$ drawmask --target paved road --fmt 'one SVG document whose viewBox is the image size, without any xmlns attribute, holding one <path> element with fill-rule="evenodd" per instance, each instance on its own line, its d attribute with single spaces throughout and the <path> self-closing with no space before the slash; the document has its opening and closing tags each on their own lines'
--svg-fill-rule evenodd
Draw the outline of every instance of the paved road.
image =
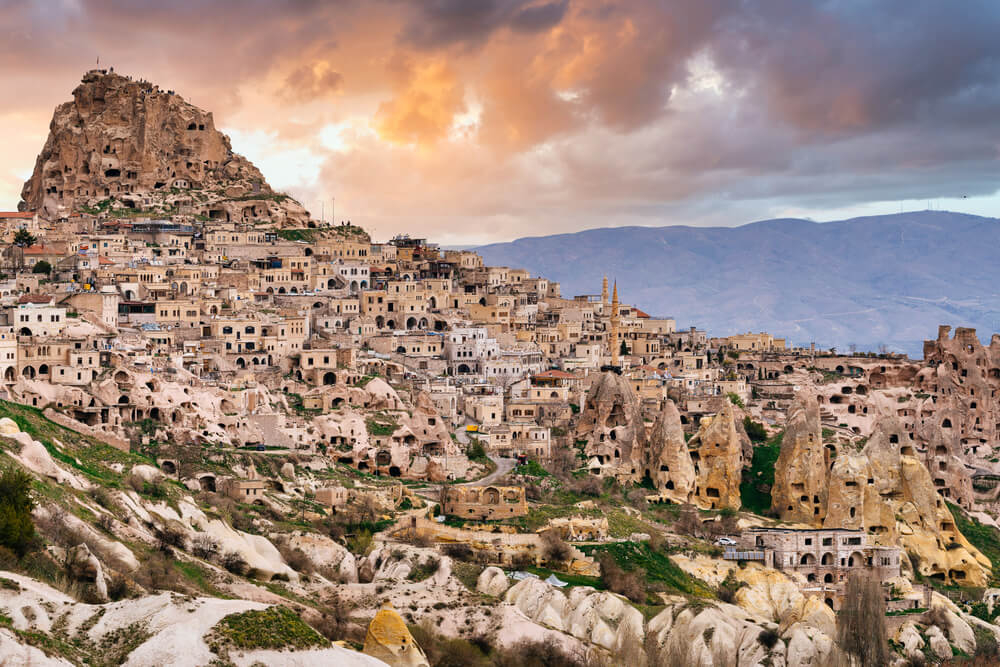
<svg viewBox="0 0 1000 667">
<path fill-rule="evenodd" d="M 481 479 L 460 484 L 458 486 L 467 486 L 474 487 L 490 485 L 513 469 L 516 463 L 516 459 L 512 458 L 506 458 L 490 455 L 489 457 L 496 465 L 496 470 Z"/>
</svg>

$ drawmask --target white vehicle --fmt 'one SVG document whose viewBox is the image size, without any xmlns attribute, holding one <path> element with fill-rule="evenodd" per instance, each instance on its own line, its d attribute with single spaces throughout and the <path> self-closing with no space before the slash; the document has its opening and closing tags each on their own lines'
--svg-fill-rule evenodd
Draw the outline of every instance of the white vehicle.
<svg viewBox="0 0 1000 667">
<path fill-rule="evenodd" d="M 715 543 L 717 545 L 732 546 L 737 544 L 736 540 L 726 537 L 722 537 L 717 539 Z"/>
</svg>

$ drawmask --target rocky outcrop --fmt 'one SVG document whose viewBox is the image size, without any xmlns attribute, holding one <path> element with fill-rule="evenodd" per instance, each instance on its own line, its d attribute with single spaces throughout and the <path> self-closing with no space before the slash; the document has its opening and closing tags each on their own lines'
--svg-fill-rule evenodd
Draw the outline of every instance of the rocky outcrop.
<svg viewBox="0 0 1000 667">
<path fill-rule="evenodd" d="M 537 623 L 565 632 L 577 638 L 617 653 L 626 647 L 642 646 L 644 635 L 643 614 L 624 599 L 614 594 L 585 587 L 575 587 L 567 595 L 557 588 L 537 578 L 527 578 L 512 586 L 504 598 L 506 602 L 515 606 L 529 618 Z"/>
<path fill-rule="evenodd" d="M 10 619 L 12 629 L 31 633 L 49 648 L 62 645 L 53 629 L 61 624 L 62 631 L 86 647 L 120 651 L 126 645 L 127 654 L 119 653 L 115 659 L 131 665 L 161 665 L 168 667 L 209 664 L 220 658 L 209 646 L 208 637 L 217 623 L 228 615 L 266 609 L 269 605 L 259 602 L 237 599 L 202 598 L 163 593 L 98 605 L 80 603 L 47 585 L 15 573 L 1 572 L 7 585 L 0 587 L 0 614 Z M 376 667 L 383 663 L 357 652 L 337 646 L 330 646 L 305 650 L 288 646 L 281 650 L 230 650 L 229 659 L 239 665 L 262 664 L 277 667 L 324 664 L 352 667 Z M 56 665 L 79 664 L 80 654 L 73 650 L 74 664 L 56 657 L 60 651 L 48 651 L 51 655 L 45 658 L 28 649 L 4 629 L 0 629 L 0 663 L 15 665 Z"/>
<path fill-rule="evenodd" d="M 66 568 L 69 575 L 78 581 L 93 582 L 97 599 L 102 602 L 108 600 L 107 583 L 104 575 L 103 568 L 99 560 L 90 550 L 86 544 L 82 543 L 66 551 Z"/>
<path fill-rule="evenodd" d="M 643 454 L 647 445 L 646 431 L 638 400 L 629 382 L 618 373 L 606 372 L 595 380 L 587 394 L 576 430 L 578 439 L 587 440 L 584 449 L 586 456 L 598 465 L 591 467 L 592 472 L 599 470 L 602 476 L 612 476 L 624 481 L 639 481 L 644 468 Z"/>
<path fill-rule="evenodd" d="M 825 518 L 828 496 L 828 483 L 827 476 L 832 450 L 823 446 L 819 408 L 815 395 L 803 390 L 797 396 L 788 413 L 787 423 L 775 469 L 774 485 L 772 491 L 772 508 L 783 520 L 820 526 Z"/>
<path fill-rule="evenodd" d="M 430 667 L 427 659 L 407 628 L 403 620 L 389 602 L 384 604 L 370 623 L 367 632 L 363 652 L 367 655 L 377 658 L 391 667 Z"/>
<path fill-rule="evenodd" d="M 681 425 L 679 413 L 673 401 L 667 400 L 649 435 L 648 450 L 646 457 L 645 475 L 651 479 L 655 488 L 659 490 L 662 497 L 674 503 L 684 504 L 689 502 L 697 481 L 694 468 Z"/>
<path fill-rule="evenodd" d="M 484 594 L 498 597 L 504 594 L 507 590 L 509 586 L 509 582 L 507 576 L 499 567 L 492 566 L 484 569 L 477 579 L 477 591 Z"/>
<path fill-rule="evenodd" d="M 736 426 L 733 406 L 727 401 L 722 411 L 713 417 L 703 418 L 698 432 L 688 443 L 697 478 L 697 482 L 693 502 L 703 509 L 739 509 L 741 505 L 740 485 L 743 462 L 743 441 Z"/>
<path fill-rule="evenodd" d="M 923 462 L 919 459 L 906 431 L 894 417 L 879 421 L 861 453 L 843 449 L 836 457 L 829 474 L 829 496 L 823 527 L 861 529 L 872 535 L 876 543 L 901 546 L 919 560 L 915 565 L 923 575 L 981 587 L 988 580 L 991 564 L 958 530 L 952 515 Z M 776 478 L 782 474 L 780 458 Z"/>
<path fill-rule="evenodd" d="M 89 70 L 73 93 L 73 100 L 59 105 L 52 116 L 49 135 L 21 195 L 20 210 L 40 211 L 45 217 L 54 219 L 74 212 L 111 213 L 117 209 L 144 209 L 153 213 L 178 212 L 235 222 L 264 221 L 286 224 L 305 223 L 309 216 L 297 202 L 271 190 L 260 171 L 244 157 L 233 152 L 229 138 L 215 128 L 213 115 L 191 104 L 172 91 L 163 90 L 149 82 L 137 80 L 104 70 Z"/>
</svg>

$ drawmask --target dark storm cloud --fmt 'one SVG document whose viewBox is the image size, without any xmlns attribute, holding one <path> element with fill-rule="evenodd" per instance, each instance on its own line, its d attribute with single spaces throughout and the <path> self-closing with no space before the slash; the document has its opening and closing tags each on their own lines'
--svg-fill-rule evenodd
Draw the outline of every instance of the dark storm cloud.
<svg viewBox="0 0 1000 667">
<path fill-rule="evenodd" d="M 710 48 L 729 76 L 753 88 L 779 119 L 811 131 L 841 132 L 870 131 L 903 123 L 928 122 L 939 126 L 955 118 L 988 120 L 999 102 L 998 77 L 1000 70 L 1000 41 L 995 37 L 1000 26 L 1000 4 L 988 0 L 950 3 L 927 0 L 805 3 L 792 0 L 745 4 L 746 10 L 728 15 Z"/>
<path fill-rule="evenodd" d="M 524 32 L 535 32 L 549 29 L 561 21 L 569 4 L 569 0 L 559 0 L 542 4 L 535 3 L 530 0 L 429 0 L 425 2 L 407 3 L 415 10 L 400 35 L 404 42 L 423 49 L 446 47 L 458 44 L 469 46 L 479 46 L 496 31 L 505 28 L 511 28 Z"/>
</svg>

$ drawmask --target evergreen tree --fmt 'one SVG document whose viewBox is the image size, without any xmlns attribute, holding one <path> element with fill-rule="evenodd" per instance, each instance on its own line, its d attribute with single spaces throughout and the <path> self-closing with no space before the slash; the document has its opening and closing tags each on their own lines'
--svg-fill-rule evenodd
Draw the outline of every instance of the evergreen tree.
<svg viewBox="0 0 1000 667">
<path fill-rule="evenodd" d="M 13 244 L 21 248 L 33 246 L 37 239 L 29 232 L 25 229 L 20 229 L 15 233 Z"/>
</svg>

